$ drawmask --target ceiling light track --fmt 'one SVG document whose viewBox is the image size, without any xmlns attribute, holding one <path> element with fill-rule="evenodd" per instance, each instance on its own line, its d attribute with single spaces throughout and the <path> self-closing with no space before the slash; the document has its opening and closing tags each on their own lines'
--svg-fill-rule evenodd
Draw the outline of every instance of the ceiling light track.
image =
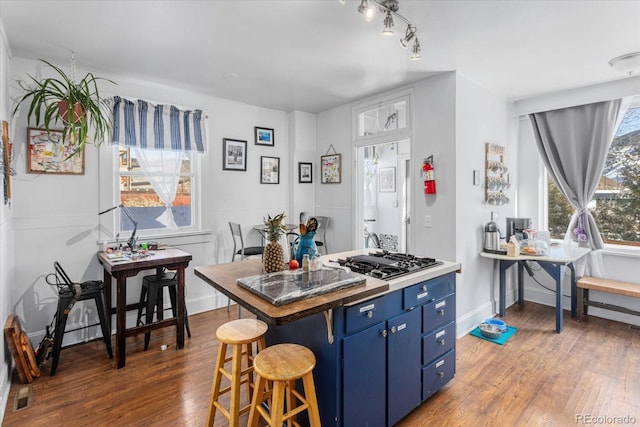
<svg viewBox="0 0 640 427">
<path fill-rule="evenodd" d="M 378 12 L 384 15 L 384 26 L 381 34 L 386 36 L 394 34 L 394 19 L 400 20 L 406 24 L 406 30 L 404 36 L 400 38 L 400 43 L 403 48 L 408 48 L 410 42 L 414 41 L 411 50 L 410 60 L 416 60 L 421 59 L 421 47 L 417 35 L 417 28 L 406 18 L 402 15 L 398 13 L 399 7 L 399 0 L 361 0 L 357 10 L 363 17 L 366 22 L 372 22 L 375 18 Z M 340 3 L 345 4 L 345 0 L 339 0 Z"/>
</svg>

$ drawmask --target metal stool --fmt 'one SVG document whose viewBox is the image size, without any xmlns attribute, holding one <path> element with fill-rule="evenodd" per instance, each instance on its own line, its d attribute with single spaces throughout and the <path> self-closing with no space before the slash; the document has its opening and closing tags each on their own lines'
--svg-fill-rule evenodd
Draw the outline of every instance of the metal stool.
<svg viewBox="0 0 640 427">
<path fill-rule="evenodd" d="M 70 312 L 74 304 L 78 301 L 94 299 L 100 322 L 103 338 L 109 358 L 113 358 L 111 342 L 111 336 L 108 326 L 105 303 L 103 295 L 104 289 L 104 283 L 101 281 L 89 281 L 81 283 L 73 283 L 57 261 L 54 263 L 56 283 L 58 290 L 59 297 L 56 315 L 55 324 L 54 341 L 52 353 L 53 358 L 50 372 L 50 376 L 54 376 L 56 372 L 63 340 L 67 319 Z"/>
<path fill-rule="evenodd" d="M 235 427 L 239 425 L 239 415 L 249 411 L 252 395 L 255 391 L 253 381 L 253 342 L 257 343 L 257 352 L 264 351 L 265 345 L 264 337 L 268 328 L 265 322 L 255 319 L 238 319 L 223 324 L 216 331 L 217 338 L 220 343 L 214 373 L 208 416 L 206 426 L 214 426 L 216 408 L 229 420 L 229 425 Z M 240 388 L 244 382 L 247 387 L 247 405 L 240 408 Z M 219 401 L 219 396 L 230 391 L 230 403 L 228 412 Z M 223 375 L 230 381 L 230 385 L 220 390 Z M 232 346 L 232 353 L 231 357 L 226 356 L 227 346 Z M 225 369 L 225 364 L 231 362 L 231 372 Z M 245 367 L 242 366 L 242 356 L 245 356 Z"/>
<path fill-rule="evenodd" d="M 296 415 L 307 409 L 310 427 L 320 427 L 321 425 L 313 377 L 313 372 L 316 362 L 313 352 L 304 346 L 293 344 L 279 344 L 267 348 L 254 357 L 254 369 L 257 375 L 249 417 L 249 426 L 254 427 L 258 426 L 259 415 L 263 417 L 271 427 L 281 427 L 285 421 L 295 422 Z M 297 379 L 302 379 L 304 390 L 304 397 L 294 388 Z M 271 397 L 270 411 L 266 410 L 262 404 Z M 287 402 L 287 412 L 284 413 L 285 395 Z M 300 405 L 296 405 L 296 401 L 300 402 Z"/>
<path fill-rule="evenodd" d="M 171 302 L 171 308 L 174 318 L 177 312 L 177 297 L 176 293 L 177 285 L 177 279 L 175 273 L 164 273 L 161 275 L 149 275 L 143 277 L 141 292 L 136 325 L 149 324 L 153 322 L 153 317 L 154 311 L 156 312 L 157 320 L 163 320 L 164 303 L 163 302 L 163 288 L 167 286 Z M 189 325 L 186 304 L 184 310 L 185 316 L 185 325 L 188 337 L 190 338 L 191 334 Z M 145 333 L 145 338 L 144 351 L 148 349 L 150 338 L 150 331 Z M 143 306 L 145 309 L 145 321 L 142 323 L 142 314 Z"/>
</svg>

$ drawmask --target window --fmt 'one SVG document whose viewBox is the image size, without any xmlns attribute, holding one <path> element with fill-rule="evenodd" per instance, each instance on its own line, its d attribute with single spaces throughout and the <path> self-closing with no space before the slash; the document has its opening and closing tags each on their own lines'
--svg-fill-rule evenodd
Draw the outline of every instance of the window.
<svg viewBox="0 0 640 427">
<path fill-rule="evenodd" d="M 170 231 L 155 219 L 165 211 L 164 204 L 152 186 L 140 165 L 133 149 L 124 147 L 118 147 L 118 165 L 116 181 L 119 181 L 119 202 L 125 205 L 138 223 L 138 235 L 165 233 Z M 197 228 L 196 214 L 197 210 L 197 198 L 192 190 L 197 188 L 197 165 L 195 152 L 184 152 L 180 172 L 176 195 L 171 208 L 175 222 L 178 227 L 179 231 L 189 231 Z M 120 232 L 132 231 L 133 223 L 124 215 L 120 215 Z"/>
<path fill-rule="evenodd" d="M 616 133 L 607 157 L 603 174 L 594 196 L 588 207 L 594 217 L 605 243 L 640 246 L 640 107 L 634 107 L 628 109 Z M 558 190 L 552 180 L 548 178 L 548 228 L 551 233 L 552 237 L 563 238 L 574 210 Z"/>
<path fill-rule="evenodd" d="M 381 137 L 386 139 L 393 138 L 400 138 L 409 132 L 410 126 L 410 96 L 407 94 L 396 94 L 391 97 L 379 99 L 374 102 L 369 102 L 353 108 L 354 140 L 371 140 L 372 138 Z"/>
</svg>

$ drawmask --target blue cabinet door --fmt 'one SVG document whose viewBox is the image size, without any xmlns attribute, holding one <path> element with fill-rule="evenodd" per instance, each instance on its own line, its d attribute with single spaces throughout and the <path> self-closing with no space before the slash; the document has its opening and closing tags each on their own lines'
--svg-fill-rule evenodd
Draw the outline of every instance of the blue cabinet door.
<svg viewBox="0 0 640 427">
<path fill-rule="evenodd" d="M 343 339 L 343 419 L 342 426 L 384 426 L 386 416 L 385 412 L 386 402 L 386 354 L 385 321 Z"/>
<path fill-rule="evenodd" d="M 393 425 L 421 403 L 421 328 L 422 316 L 419 308 L 393 318 L 387 322 L 388 330 L 388 358 L 387 362 L 388 370 L 387 402 L 388 406 L 388 426 Z"/>
</svg>

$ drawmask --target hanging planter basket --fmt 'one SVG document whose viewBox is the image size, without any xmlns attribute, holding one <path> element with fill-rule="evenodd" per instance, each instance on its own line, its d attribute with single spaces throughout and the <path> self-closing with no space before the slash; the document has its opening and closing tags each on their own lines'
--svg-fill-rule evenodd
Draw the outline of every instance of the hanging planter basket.
<svg viewBox="0 0 640 427">
<path fill-rule="evenodd" d="M 85 110 L 83 106 L 79 102 L 75 102 L 71 107 L 68 101 L 64 100 L 57 103 L 58 107 L 58 113 L 61 119 L 65 125 L 77 125 L 86 119 L 85 114 Z M 68 118 L 71 113 L 73 116 L 73 121 L 69 121 Z"/>
</svg>

